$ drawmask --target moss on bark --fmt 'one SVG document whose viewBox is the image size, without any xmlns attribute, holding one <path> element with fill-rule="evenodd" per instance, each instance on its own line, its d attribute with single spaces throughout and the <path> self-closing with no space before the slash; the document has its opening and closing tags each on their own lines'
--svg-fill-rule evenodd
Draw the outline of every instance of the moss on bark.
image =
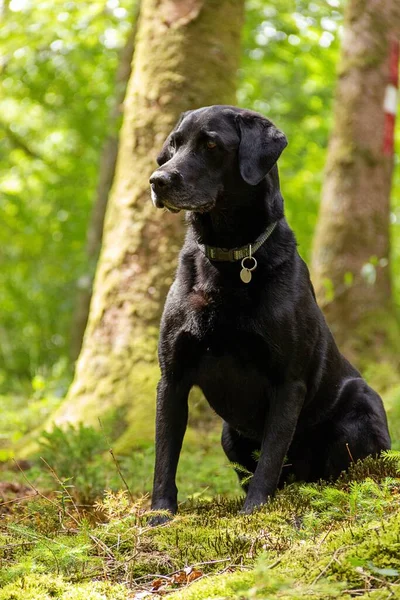
<svg viewBox="0 0 400 600">
<path fill-rule="evenodd" d="M 155 210 L 150 201 L 148 179 L 156 165 L 155 158 L 165 138 L 183 110 L 216 103 L 235 103 L 235 83 L 240 51 L 240 36 L 244 0 L 142 0 L 133 67 L 124 106 L 124 113 L 116 175 L 106 217 L 102 250 L 96 275 L 89 319 L 73 383 L 66 400 L 50 421 L 60 424 L 70 422 L 96 423 L 98 417 L 117 407 L 125 407 L 129 428 L 121 441 L 121 448 L 125 449 L 153 435 L 155 391 L 158 374 L 156 351 L 159 321 L 165 296 L 173 278 L 177 255 L 183 235 L 183 218 Z"/>
</svg>

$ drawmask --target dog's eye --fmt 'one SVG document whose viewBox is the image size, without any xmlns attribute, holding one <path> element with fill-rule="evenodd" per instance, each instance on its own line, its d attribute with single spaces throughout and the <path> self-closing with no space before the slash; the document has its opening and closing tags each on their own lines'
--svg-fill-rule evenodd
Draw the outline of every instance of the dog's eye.
<svg viewBox="0 0 400 600">
<path fill-rule="evenodd" d="M 206 143 L 207 149 L 211 150 L 216 148 L 217 146 L 217 145 L 214 141 L 210 140 L 209 139 Z"/>
</svg>

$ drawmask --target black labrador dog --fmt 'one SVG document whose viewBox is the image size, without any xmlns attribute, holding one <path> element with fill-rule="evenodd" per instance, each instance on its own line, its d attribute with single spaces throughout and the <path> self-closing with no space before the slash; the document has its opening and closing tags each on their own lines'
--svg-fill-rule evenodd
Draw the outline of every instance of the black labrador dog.
<svg viewBox="0 0 400 600">
<path fill-rule="evenodd" d="M 255 112 L 230 106 L 211 106 L 184 113 L 167 139 L 157 160 L 159 167 L 150 178 L 153 205 L 175 212 L 186 210 L 188 226 L 175 279 L 168 294 L 161 323 L 159 357 L 162 375 L 158 386 L 156 428 L 156 458 L 152 508 L 177 512 L 176 470 L 188 416 L 188 394 L 193 385 L 199 386 L 211 406 L 223 419 L 222 446 L 229 460 L 241 465 L 254 474 L 248 487 L 243 512 L 248 513 L 265 502 L 288 478 L 306 481 L 335 478 L 354 461 L 390 448 L 387 421 L 381 398 L 340 353 L 316 301 L 307 266 L 297 252 L 295 236 L 285 220 L 276 162 L 287 143 L 285 136 L 272 122 Z"/>
</svg>

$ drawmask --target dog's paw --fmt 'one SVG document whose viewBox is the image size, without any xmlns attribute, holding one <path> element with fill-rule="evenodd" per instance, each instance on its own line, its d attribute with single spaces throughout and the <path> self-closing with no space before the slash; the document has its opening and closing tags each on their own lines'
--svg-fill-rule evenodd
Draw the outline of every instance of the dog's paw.
<svg viewBox="0 0 400 600">
<path fill-rule="evenodd" d="M 164 510 L 165 511 L 160 511 L 160 514 L 155 514 L 149 518 L 148 524 L 152 527 L 162 525 L 172 520 L 173 516 L 173 515 L 170 511 Z"/>
<path fill-rule="evenodd" d="M 264 506 L 267 500 L 263 498 L 246 498 L 242 509 L 239 514 L 249 515 L 258 510 Z"/>
<path fill-rule="evenodd" d="M 263 504 L 259 504 L 257 505 L 253 505 L 243 506 L 243 507 L 239 512 L 240 515 L 249 515 L 253 513 L 259 509 L 262 505 Z"/>
</svg>

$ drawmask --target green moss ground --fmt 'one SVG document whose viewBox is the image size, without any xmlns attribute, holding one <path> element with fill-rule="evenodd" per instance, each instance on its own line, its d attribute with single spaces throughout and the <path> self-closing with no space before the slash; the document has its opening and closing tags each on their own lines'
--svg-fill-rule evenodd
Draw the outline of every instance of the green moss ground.
<svg viewBox="0 0 400 600">
<path fill-rule="evenodd" d="M 190 600 L 210 598 L 347 598 L 374 593 L 376 598 L 395 597 L 400 576 L 400 454 L 394 453 L 380 461 L 368 460 L 355 466 L 350 474 L 334 485 L 292 485 L 277 494 L 275 500 L 252 516 L 239 515 L 240 503 L 237 498 L 216 497 L 211 500 L 188 500 L 181 505 L 179 516 L 165 526 L 149 528 L 145 499 L 132 505 L 126 492 L 108 493 L 90 514 L 74 506 L 65 489 L 47 498 L 35 497 L 12 506 L 12 511 L 3 514 L 0 531 L 0 600 L 47 599 L 96 599 L 158 597 L 172 591 L 172 598 Z M 198 581 L 188 584 L 192 572 L 197 573 Z"/>
<path fill-rule="evenodd" d="M 369 460 L 354 466 L 351 472 L 334 485 L 290 485 L 260 511 L 250 516 L 240 515 L 241 498 L 235 475 L 226 463 L 219 445 L 219 428 L 200 407 L 197 420 L 201 425 L 188 431 L 179 471 L 180 508 L 178 517 L 166 525 L 150 529 L 147 523 L 149 500 L 145 493 L 150 490 L 153 458 L 152 445 L 143 445 L 131 456 L 118 456 L 118 464 L 134 498 L 132 502 L 124 486 L 114 461 L 107 453 L 108 435 L 116 423 L 104 423 L 104 433 L 87 428 L 58 431 L 42 441 L 40 453 L 55 470 L 59 482 L 38 459 L 25 473 L 4 468 L 0 473 L 0 572 L 0 600 L 116 600 L 169 597 L 173 600 L 269 599 L 400 598 L 400 455 L 395 451 L 379 461 Z M 400 430 L 400 385 L 394 385 L 384 394 L 394 446 L 399 450 Z M 106 487 L 114 490 L 102 494 Z"/>
</svg>

